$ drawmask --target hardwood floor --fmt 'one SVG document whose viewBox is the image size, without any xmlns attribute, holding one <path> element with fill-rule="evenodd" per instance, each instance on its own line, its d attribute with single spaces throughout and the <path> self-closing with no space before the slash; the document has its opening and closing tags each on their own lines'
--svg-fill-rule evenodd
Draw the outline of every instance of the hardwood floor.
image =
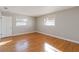
<svg viewBox="0 0 79 59">
<path fill-rule="evenodd" d="M 48 36 L 38 33 L 31 33 L 29 34 L 21 35 L 12 37 L 4 38 L 3 38 L 1 42 L 0 40 L 0 51 L 3 52 L 46 52 L 44 51 L 53 52 L 57 51 L 68 52 L 79 52 L 79 44 L 74 43 L 60 39 L 53 37 Z M 52 49 L 55 48 L 57 49 Z"/>
</svg>

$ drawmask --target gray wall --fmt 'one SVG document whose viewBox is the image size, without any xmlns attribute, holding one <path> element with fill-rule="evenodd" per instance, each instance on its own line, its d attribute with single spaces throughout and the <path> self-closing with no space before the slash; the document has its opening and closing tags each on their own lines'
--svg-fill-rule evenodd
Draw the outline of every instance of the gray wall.
<svg viewBox="0 0 79 59">
<path fill-rule="evenodd" d="M 35 22 L 34 17 L 32 17 L 25 15 L 17 14 L 9 12 L 2 12 L 2 15 L 5 16 L 11 16 L 12 18 L 12 35 L 17 35 L 29 33 L 35 32 Z M 27 20 L 27 25 L 23 26 L 16 26 L 16 18 L 26 18 Z"/>
<path fill-rule="evenodd" d="M 66 10 L 54 13 L 42 16 L 38 17 L 37 20 L 36 20 L 38 25 L 37 26 L 37 31 L 40 32 L 52 35 L 54 35 L 64 38 L 68 39 L 79 42 L 79 7 L 76 7 Z M 54 16 L 55 15 L 56 15 L 55 19 L 56 17 L 55 22 L 56 20 L 55 24 L 56 22 L 55 26 L 48 26 L 44 25 L 44 17 L 47 17 L 48 15 L 49 18 Z"/>
<path fill-rule="evenodd" d="M 79 29 L 79 7 L 76 7 L 66 10 L 58 12 L 53 13 L 46 15 L 35 18 L 23 15 L 25 16 L 22 15 L 16 14 L 15 14 L 7 12 L 6 14 L 5 12 L 1 15 L 6 16 L 12 16 L 12 17 L 13 25 L 12 23 L 13 27 L 13 30 L 12 28 L 13 34 L 13 35 L 24 34 L 24 33 L 35 32 L 35 31 L 44 33 L 52 35 L 54 35 L 64 38 L 72 40 L 79 42 L 79 31 L 78 33 Z M 18 16 L 27 18 L 28 20 L 28 22 L 26 26 L 24 26 L 16 27 L 16 23 L 15 25 L 16 21 L 16 17 L 18 17 Z M 55 18 L 56 23 L 55 21 L 55 26 L 48 26 L 44 25 L 44 17 L 48 17 L 49 18 L 53 17 L 54 15 L 56 19 Z"/>
<path fill-rule="evenodd" d="M 17 16 L 15 17 L 14 15 L 13 20 L 13 28 L 12 32 L 13 30 L 13 35 L 23 34 L 35 32 L 34 23 L 35 25 L 34 21 L 35 22 L 33 17 L 25 16 Z M 27 25 L 23 26 L 16 26 L 16 18 L 18 18 L 19 17 L 28 19 L 27 20 Z"/>
</svg>

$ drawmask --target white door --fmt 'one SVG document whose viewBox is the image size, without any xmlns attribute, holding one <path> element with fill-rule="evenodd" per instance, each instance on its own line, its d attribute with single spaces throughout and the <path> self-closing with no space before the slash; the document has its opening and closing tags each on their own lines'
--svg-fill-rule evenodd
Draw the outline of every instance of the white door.
<svg viewBox="0 0 79 59">
<path fill-rule="evenodd" d="M 2 16 L 2 30 L 1 28 L 2 32 L 2 38 L 5 37 L 11 36 L 12 34 L 12 18 L 8 16 Z"/>
</svg>

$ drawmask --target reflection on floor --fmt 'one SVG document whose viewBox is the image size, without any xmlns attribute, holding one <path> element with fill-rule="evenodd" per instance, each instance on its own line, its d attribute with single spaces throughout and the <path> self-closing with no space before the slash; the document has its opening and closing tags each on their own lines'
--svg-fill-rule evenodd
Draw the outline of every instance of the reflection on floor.
<svg viewBox="0 0 79 59">
<path fill-rule="evenodd" d="M 78 51 L 79 53 L 79 44 L 74 43 L 63 40 L 53 37 L 48 36 L 38 33 L 32 33 L 30 34 L 21 35 L 17 36 L 11 37 L 1 39 L 2 41 L 0 43 L 0 51 L 3 52 L 60 52 L 62 51 L 69 52 L 67 51 L 72 52 L 77 52 Z"/>
<path fill-rule="evenodd" d="M 16 51 L 20 52 L 21 51 L 25 51 L 28 47 L 28 42 L 24 40 L 19 41 L 21 42 L 17 42 L 17 43 L 15 47 L 16 47 Z"/>
</svg>

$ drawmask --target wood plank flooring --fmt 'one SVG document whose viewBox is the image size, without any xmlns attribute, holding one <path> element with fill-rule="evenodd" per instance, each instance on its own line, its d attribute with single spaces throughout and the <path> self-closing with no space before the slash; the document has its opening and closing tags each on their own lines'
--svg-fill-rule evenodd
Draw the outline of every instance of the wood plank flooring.
<svg viewBox="0 0 79 59">
<path fill-rule="evenodd" d="M 46 52 L 46 51 L 50 52 L 54 52 L 58 50 L 58 53 L 59 51 L 66 52 L 79 52 L 79 44 L 78 44 L 71 42 L 60 39 L 53 37 L 52 37 L 38 33 L 32 33 L 28 34 L 22 35 L 12 37 L 4 38 L 3 38 L 1 42 L 0 40 L 0 52 Z M 51 48 L 56 48 L 57 50 L 53 49 Z"/>
</svg>

